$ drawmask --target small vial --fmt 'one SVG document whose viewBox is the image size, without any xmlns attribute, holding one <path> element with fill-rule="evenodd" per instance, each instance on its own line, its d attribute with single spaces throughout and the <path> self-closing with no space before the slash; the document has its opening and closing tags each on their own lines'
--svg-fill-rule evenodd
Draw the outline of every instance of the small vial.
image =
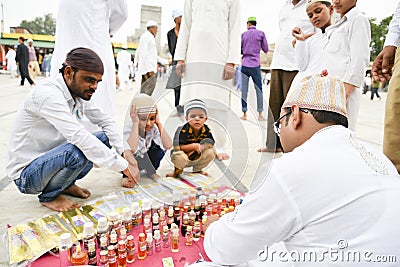
<svg viewBox="0 0 400 267">
<path fill-rule="evenodd" d="M 75 266 L 83 265 L 87 265 L 88 261 L 88 255 L 83 251 L 82 250 L 80 245 L 79 242 L 76 246 L 76 250 L 75 251 L 72 255 L 71 260 L 72 265 Z"/>
<path fill-rule="evenodd" d="M 113 246 L 115 254 L 117 254 L 118 247 L 117 244 L 118 244 L 117 235 L 115 231 L 116 230 L 112 230 L 110 236 L 110 246 L 109 245 L 108 250 L 111 245 L 112 247 Z"/>
<path fill-rule="evenodd" d="M 146 238 L 144 233 L 140 233 L 139 235 L 138 246 L 138 259 L 140 260 L 144 260 L 147 256 L 147 245 Z"/>
<path fill-rule="evenodd" d="M 180 223 L 180 213 L 181 211 L 179 207 L 175 207 L 174 210 L 174 223 L 178 225 L 179 227 Z"/>
<path fill-rule="evenodd" d="M 103 234 L 105 235 L 108 240 L 109 236 L 109 227 L 108 222 L 106 217 L 101 217 L 100 219 L 99 217 L 97 228 L 97 239 L 98 245 L 101 245 L 101 241 L 100 239 Z"/>
<path fill-rule="evenodd" d="M 199 200 L 200 204 L 200 212 L 198 220 L 200 221 L 202 217 L 206 210 L 207 201 L 207 197 L 205 195 L 201 195 L 203 196 L 200 196 Z"/>
<path fill-rule="evenodd" d="M 102 250 L 101 252 L 100 250 L 100 255 L 99 266 L 102 267 L 109 267 L 108 258 L 108 251 L 106 250 Z"/>
<path fill-rule="evenodd" d="M 159 218 L 158 213 L 154 213 L 153 217 L 152 226 L 152 234 L 153 232 L 153 235 L 155 230 L 159 230 L 160 229 L 159 226 L 160 228 L 159 223 Z"/>
<path fill-rule="evenodd" d="M 97 265 L 97 257 L 95 244 L 94 240 L 90 240 L 88 244 L 88 265 L 98 266 Z"/>
<path fill-rule="evenodd" d="M 118 242 L 118 267 L 126 267 L 127 265 L 127 256 L 126 245 L 125 241 L 122 240 Z"/>
<path fill-rule="evenodd" d="M 194 210 L 191 210 L 189 213 L 189 225 L 194 226 L 194 225 L 196 218 L 196 214 Z"/>
<path fill-rule="evenodd" d="M 151 220 L 151 201 L 148 199 L 143 199 L 142 202 L 142 213 L 143 218 L 149 217 Z"/>
<path fill-rule="evenodd" d="M 179 252 L 179 229 L 174 229 L 172 230 L 171 239 L 171 251 L 177 253 L 175 252 Z"/>
<path fill-rule="evenodd" d="M 155 230 L 154 235 L 154 240 L 155 252 L 160 252 L 161 250 L 161 237 L 160 232 L 159 230 Z"/>
<path fill-rule="evenodd" d="M 154 246 L 153 241 L 153 237 L 151 233 L 149 234 L 148 234 L 146 239 L 147 245 L 147 255 L 149 256 L 153 255 L 153 248 Z"/>
<path fill-rule="evenodd" d="M 133 263 L 135 259 L 135 246 L 134 237 L 131 235 L 130 234 L 127 238 L 127 263 Z"/>
<path fill-rule="evenodd" d="M 162 244 L 163 248 L 168 248 L 169 246 L 169 231 L 168 226 L 164 226 L 163 229 Z"/>
<path fill-rule="evenodd" d="M 193 228 L 193 240 L 197 242 L 198 241 L 200 240 L 201 232 L 200 222 L 196 221 Z"/>
<path fill-rule="evenodd" d="M 60 267 L 65 267 L 70 266 L 71 252 L 72 244 L 71 235 L 68 233 L 64 233 L 60 235 L 59 253 Z"/>
<path fill-rule="evenodd" d="M 108 245 L 108 240 L 106 236 L 106 234 L 102 234 L 100 238 L 100 246 L 101 250 L 106 250 L 107 252 L 107 248 L 109 244 Z"/>
<path fill-rule="evenodd" d="M 185 242 L 186 246 L 192 246 L 193 242 L 193 237 L 192 226 L 188 225 L 190 226 L 187 226 L 185 237 Z"/>
<path fill-rule="evenodd" d="M 187 227 L 189 224 L 189 216 L 188 214 L 184 214 L 182 218 L 181 232 L 184 237 L 186 234 Z"/>
<path fill-rule="evenodd" d="M 120 226 L 119 220 L 118 218 L 118 214 L 115 212 L 113 211 L 109 213 L 109 217 L 110 225 L 111 230 L 115 230 L 117 234 L 119 234 Z"/>
<path fill-rule="evenodd" d="M 127 231 L 124 225 L 122 225 L 120 232 L 119 240 L 121 240 L 125 243 L 126 243 L 127 235 Z"/>
<path fill-rule="evenodd" d="M 170 229 L 172 223 L 174 223 L 174 212 L 173 207 L 169 207 L 167 215 L 168 216 L 167 219 L 167 225 Z"/>
<path fill-rule="evenodd" d="M 159 229 L 161 232 L 163 228 L 166 224 L 167 226 L 167 223 L 164 209 L 162 209 L 161 211 L 160 209 L 159 216 Z"/>
<path fill-rule="evenodd" d="M 202 218 L 202 225 L 204 225 L 206 223 L 207 219 L 207 215 L 205 213 Z M 204 237 L 204 233 L 205 234 L 202 226 L 201 235 L 201 237 Z"/>
<path fill-rule="evenodd" d="M 195 221 L 199 221 L 200 219 L 200 214 L 201 208 L 199 199 L 198 198 L 195 202 L 194 210 L 195 214 Z"/>
<path fill-rule="evenodd" d="M 93 222 L 89 221 L 91 222 L 87 222 L 84 224 L 83 235 L 83 245 L 85 250 L 88 251 L 88 243 L 91 241 L 95 242 L 95 235 Z"/>
<path fill-rule="evenodd" d="M 142 210 L 138 202 L 133 202 L 131 206 L 132 208 L 132 226 L 135 227 L 136 227 L 142 224 Z"/>
<path fill-rule="evenodd" d="M 115 249 L 116 248 L 112 245 L 111 244 L 108 248 L 108 261 L 109 267 L 117 267 L 117 259 Z"/>
<path fill-rule="evenodd" d="M 147 235 L 152 233 L 152 228 L 150 224 L 150 218 L 146 217 L 145 219 L 144 217 L 143 231 L 145 235 L 146 237 Z"/>
<path fill-rule="evenodd" d="M 127 234 L 132 232 L 132 214 L 131 209 L 127 208 L 124 208 L 123 211 L 123 224 L 126 229 Z"/>
</svg>

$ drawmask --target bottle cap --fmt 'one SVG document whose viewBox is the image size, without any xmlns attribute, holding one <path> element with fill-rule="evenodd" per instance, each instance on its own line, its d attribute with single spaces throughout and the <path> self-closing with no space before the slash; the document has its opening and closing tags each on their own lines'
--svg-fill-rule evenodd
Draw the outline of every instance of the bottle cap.
<svg viewBox="0 0 400 267">
<path fill-rule="evenodd" d="M 130 235 L 127 237 L 127 239 L 128 241 L 133 240 L 134 240 L 134 236 Z"/>
<path fill-rule="evenodd" d="M 114 232 L 115 233 L 111 233 L 110 236 L 110 241 L 112 242 L 116 242 L 117 240 L 117 234 Z"/>
<path fill-rule="evenodd" d="M 194 225 L 195 226 L 200 226 L 200 222 L 198 221 L 196 221 Z"/>
<path fill-rule="evenodd" d="M 108 251 L 104 250 L 100 251 L 100 256 L 103 256 L 104 257 L 108 255 Z"/>
<path fill-rule="evenodd" d="M 153 224 L 157 224 L 159 221 L 159 217 L 157 213 L 154 213 L 153 216 Z"/>
<path fill-rule="evenodd" d="M 72 246 L 72 242 L 70 233 L 64 233 L 60 235 L 60 247 L 70 247 Z"/>
<path fill-rule="evenodd" d="M 151 209 L 151 201 L 148 199 L 143 199 L 142 202 L 142 208 L 143 210 L 147 210 Z"/>
<path fill-rule="evenodd" d="M 154 239 L 159 239 L 160 237 L 160 231 L 159 230 L 155 230 L 154 233 Z"/>
<path fill-rule="evenodd" d="M 94 227 L 93 222 L 89 221 L 90 222 L 86 222 L 84 225 L 83 233 L 86 235 L 93 233 L 94 233 Z"/>
<path fill-rule="evenodd" d="M 99 217 L 98 224 L 97 228 L 104 228 L 108 227 L 108 222 L 106 217 L 101 217 L 100 219 Z"/>
<path fill-rule="evenodd" d="M 172 206 L 170 206 L 168 210 L 168 217 L 172 217 L 174 212 Z"/>
<path fill-rule="evenodd" d="M 107 238 L 105 234 L 102 234 L 100 238 L 100 243 L 102 244 L 107 243 L 108 239 L 107 241 Z"/>
<path fill-rule="evenodd" d="M 110 221 L 118 221 L 118 214 L 114 211 L 113 211 L 109 213 L 109 217 Z"/>
<path fill-rule="evenodd" d="M 121 250 L 125 250 L 126 249 L 126 245 L 125 241 L 121 240 L 118 242 L 118 249 Z"/>
<path fill-rule="evenodd" d="M 168 232 L 169 230 L 167 225 L 164 225 L 163 228 L 163 232 Z"/>
<path fill-rule="evenodd" d="M 165 211 L 163 208 L 161 211 L 160 209 L 159 216 L 162 220 L 164 218 L 165 220 Z"/>
<path fill-rule="evenodd" d="M 124 225 L 123 224 L 120 230 L 120 237 L 124 236 L 125 237 L 126 237 L 127 231 Z"/>
<path fill-rule="evenodd" d="M 150 218 L 146 217 L 145 219 L 144 217 L 144 224 L 148 224 L 146 225 L 150 224 Z"/>
<path fill-rule="evenodd" d="M 199 198 L 200 203 L 206 203 L 207 197 L 208 196 L 203 195 L 202 194 Z"/>
<path fill-rule="evenodd" d="M 153 237 L 151 233 L 148 233 L 147 236 L 146 240 L 147 242 L 151 242 L 153 239 Z"/>
<path fill-rule="evenodd" d="M 145 239 L 145 234 L 143 233 L 139 233 L 139 241 L 144 241 Z"/>
<path fill-rule="evenodd" d="M 178 228 L 174 228 L 172 231 L 172 234 L 175 235 L 179 235 L 179 231 L 178 233 L 179 229 Z"/>
<path fill-rule="evenodd" d="M 127 220 L 131 219 L 132 215 L 131 209 L 127 208 L 124 208 L 123 211 L 123 217 L 126 221 Z"/>
<path fill-rule="evenodd" d="M 110 245 L 107 247 L 108 251 L 113 251 L 114 250 L 114 246 L 112 245 Z"/>
<path fill-rule="evenodd" d="M 134 212 L 138 210 L 139 210 L 140 205 L 139 204 L 138 202 L 133 202 L 131 205 L 132 211 Z"/>
</svg>

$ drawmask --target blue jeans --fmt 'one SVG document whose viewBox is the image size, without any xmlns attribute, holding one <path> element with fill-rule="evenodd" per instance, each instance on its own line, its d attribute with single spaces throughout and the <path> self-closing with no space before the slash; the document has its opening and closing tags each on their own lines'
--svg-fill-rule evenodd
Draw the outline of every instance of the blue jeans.
<svg viewBox="0 0 400 267">
<path fill-rule="evenodd" d="M 62 194 L 63 191 L 75 184 L 76 180 L 83 178 L 93 167 L 93 163 L 89 161 L 79 148 L 70 143 L 65 143 L 67 144 L 59 145 L 40 157 L 34 160 L 26 167 L 23 170 L 20 177 L 14 181 L 20 191 L 21 192 L 27 194 L 39 194 L 39 202 L 48 202 L 53 200 Z M 108 138 L 104 132 L 97 132 L 93 134 L 108 147 L 110 148 L 110 146 Z"/>
<path fill-rule="evenodd" d="M 247 104 L 248 90 L 249 78 L 251 77 L 253 81 L 256 92 L 257 102 L 257 111 L 262 113 L 263 109 L 263 101 L 262 84 L 262 80 L 261 75 L 260 66 L 252 68 L 243 66 L 241 67 L 242 77 L 242 97 L 241 101 L 242 105 L 242 112 L 247 112 Z"/>
</svg>

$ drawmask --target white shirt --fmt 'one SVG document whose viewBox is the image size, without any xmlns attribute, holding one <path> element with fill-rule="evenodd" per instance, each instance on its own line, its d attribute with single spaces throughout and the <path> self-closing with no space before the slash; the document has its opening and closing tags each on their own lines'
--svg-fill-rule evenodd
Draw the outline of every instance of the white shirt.
<svg viewBox="0 0 400 267">
<path fill-rule="evenodd" d="M 356 87 L 361 87 L 363 83 L 366 68 L 368 67 L 370 56 L 370 49 L 369 45 L 371 40 L 371 33 L 369 20 L 364 14 L 360 12 L 358 8 L 354 7 L 349 11 L 336 23 L 330 26 L 326 29 L 326 33 L 328 40 L 323 49 L 323 64 L 326 68 L 329 74 L 332 75 L 346 83 L 352 84 Z"/>
<path fill-rule="evenodd" d="M 13 49 L 9 49 L 5 57 L 7 60 L 8 71 L 9 69 L 10 71 L 10 66 L 13 69 L 15 69 L 16 63 L 15 56 L 16 58 L 16 51 Z"/>
<path fill-rule="evenodd" d="M 309 75 L 317 74 L 321 74 L 323 69 L 323 65 L 321 59 L 323 55 L 322 49 L 327 40 L 326 36 L 322 32 L 320 29 L 315 29 L 316 33 L 312 36 L 303 41 L 296 40 L 295 50 L 295 54 L 296 62 L 299 72 L 295 77 L 291 85 L 290 90 L 296 86 L 299 81 L 303 78 Z"/>
<path fill-rule="evenodd" d="M 129 76 L 131 71 L 131 67 L 132 63 L 131 58 L 131 54 L 125 50 L 120 50 L 122 51 L 118 52 L 116 60 L 117 60 L 118 68 L 118 76 L 120 80 L 120 81 L 124 82 L 129 80 Z"/>
<path fill-rule="evenodd" d="M 400 0 L 399 2 L 395 12 L 389 25 L 389 30 L 386 36 L 386 40 L 385 41 L 384 46 L 393 46 L 397 47 L 400 43 Z"/>
<path fill-rule="evenodd" d="M 58 76 L 47 79 L 33 88 L 18 111 L 16 117 L 11 133 L 8 158 L 7 171 L 8 176 L 14 179 L 18 179 L 23 169 L 35 159 L 45 154 L 55 147 L 68 142 L 77 146 L 90 161 L 99 166 L 111 169 L 117 171 L 121 171 L 127 168 L 128 164 L 126 160 L 119 156 L 123 151 L 123 146 L 121 137 L 115 123 L 109 116 L 105 114 L 90 101 L 84 101 L 79 98 L 73 99 L 70 92 L 65 83 L 60 73 Z M 92 134 L 86 130 L 84 126 L 80 123 L 79 117 L 84 114 L 94 124 L 100 127 L 106 134 L 109 139 L 110 145 L 115 148 L 117 152 L 110 149 L 106 146 Z"/>
<path fill-rule="evenodd" d="M 302 29 L 306 33 L 312 32 L 314 28 L 310 22 L 306 12 L 306 0 L 301 0 L 298 4 L 294 6 L 291 0 L 288 0 L 282 8 L 279 13 L 279 25 L 280 33 L 277 42 L 276 42 L 272 61 L 271 65 L 271 69 L 280 69 L 288 71 L 292 71 L 297 70 L 297 66 L 295 62 L 295 50 L 292 46 L 292 41 L 294 38 L 292 35 L 292 30 L 294 27 L 298 27 Z"/>
<path fill-rule="evenodd" d="M 256 177 L 260 182 L 255 189 L 252 189 L 235 211 L 224 216 L 218 221 L 210 225 L 205 234 L 204 247 L 206 254 L 213 262 L 223 265 L 233 265 L 256 259 L 259 251 L 275 243 L 283 241 L 288 251 L 297 251 L 301 256 L 304 251 L 315 250 L 320 259 L 324 250 L 331 249 L 339 250 L 337 241 L 344 240 L 349 244 L 345 251 L 371 251 L 375 255 L 395 255 L 399 260 L 400 254 L 400 229 L 398 225 L 400 218 L 400 177 L 392 163 L 380 152 L 375 152 L 359 144 L 351 135 L 351 131 L 341 126 L 332 126 L 323 129 L 313 135 L 310 139 L 290 153 L 286 154 L 260 169 Z M 344 266 L 343 262 L 331 262 L 326 254 L 325 261 L 314 266 Z M 298 262 L 294 266 L 311 266 L 310 262 Z M 350 266 L 367 266 L 364 261 Z M 395 266 L 399 263 L 393 264 L 384 266 Z"/>
<path fill-rule="evenodd" d="M 58 74 L 62 64 L 65 60 L 67 54 L 72 48 L 79 47 L 86 47 L 92 49 L 99 55 L 103 62 L 104 67 L 103 82 L 99 84 L 96 92 L 91 99 L 102 111 L 112 117 L 115 111 L 115 101 L 116 85 L 114 55 L 113 54 L 110 35 L 114 35 L 127 19 L 128 13 L 127 0 L 69 0 L 67 1 L 58 1 L 59 5 L 57 14 L 56 33 L 56 40 L 51 63 L 51 75 L 54 76 Z"/>
<path fill-rule="evenodd" d="M 138 72 L 141 76 L 149 72 L 157 72 L 157 52 L 156 43 L 154 35 L 147 30 L 141 35 L 139 42 L 139 43 L 136 60 L 138 63 Z"/>
</svg>

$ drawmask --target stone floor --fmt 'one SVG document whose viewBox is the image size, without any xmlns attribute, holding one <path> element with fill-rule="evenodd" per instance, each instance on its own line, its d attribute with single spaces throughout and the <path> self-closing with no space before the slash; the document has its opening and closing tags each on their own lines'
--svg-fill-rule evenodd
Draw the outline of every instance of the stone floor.
<svg viewBox="0 0 400 267">
<path fill-rule="evenodd" d="M 237 119 L 241 116 L 240 97 L 233 91 L 230 104 L 232 111 L 228 115 L 228 121 L 220 126 L 227 134 L 225 150 L 231 154 L 231 160 L 224 162 L 215 161 L 207 170 L 220 183 L 235 186 L 242 190 L 246 190 L 250 185 L 258 167 L 276 156 L 269 153 L 259 153 L 255 150 L 265 144 L 265 123 L 259 123 L 251 111 L 247 122 Z M 5 168 L 10 130 L 17 110 L 27 93 L 31 90 L 30 86 L 21 87 L 18 80 L 3 74 L 0 78 L 0 117 L 2 121 L 0 131 L 0 209 L 2 213 L 0 220 L 0 233 L 4 233 L 7 224 L 13 225 L 28 219 L 40 218 L 47 214 L 53 214 L 50 210 L 40 205 L 35 195 L 24 195 L 19 192 L 16 187 L 6 176 Z M 382 100 L 375 99 L 371 101 L 369 95 L 363 95 L 357 129 L 357 136 L 380 150 L 382 146 L 384 109 L 386 93 L 381 93 Z M 90 189 L 92 193 L 91 199 L 100 197 L 110 192 L 121 190 L 120 184 L 121 178 L 119 174 L 105 169 L 93 169 L 86 178 L 79 182 L 79 185 Z M 174 98 L 172 90 L 164 90 L 165 80 L 159 79 L 154 95 L 157 100 L 161 120 L 165 125 L 166 129 L 172 137 L 177 126 L 184 122 L 178 117 L 171 117 L 174 113 L 173 102 Z M 137 81 L 132 84 L 132 90 L 118 91 L 116 97 L 116 114 L 114 118 L 121 130 L 129 102 L 140 86 Z M 172 169 L 168 156 L 163 159 L 159 172 L 163 176 Z M 250 86 L 249 93 L 249 103 L 255 105 L 255 96 L 254 89 Z M 5 250 L 0 248 L 0 266 L 5 265 Z M 264 87 L 264 98 L 268 99 L 269 89 Z M 76 202 L 85 203 L 81 199 Z M 146 184 L 146 179 L 142 180 Z"/>
</svg>

